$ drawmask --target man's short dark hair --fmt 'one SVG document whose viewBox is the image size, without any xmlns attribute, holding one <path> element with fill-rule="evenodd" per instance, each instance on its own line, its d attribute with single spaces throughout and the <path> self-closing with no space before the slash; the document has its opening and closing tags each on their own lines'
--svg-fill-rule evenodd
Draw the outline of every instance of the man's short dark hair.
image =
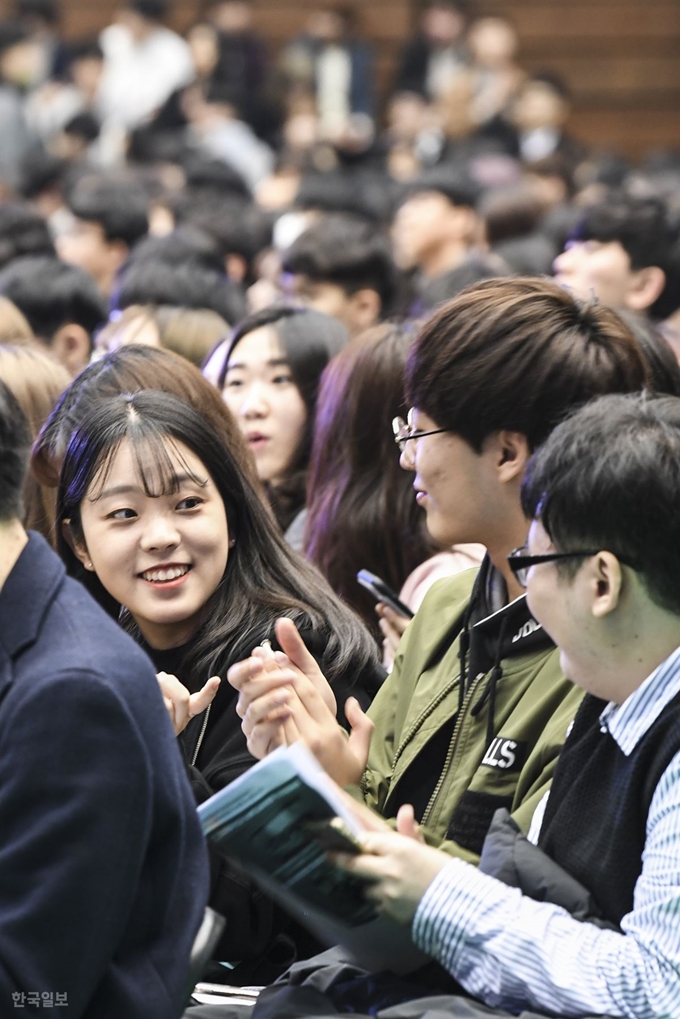
<svg viewBox="0 0 680 1019">
<path fill-rule="evenodd" d="M 16 0 L 15 9 L 17 17 L 24 19 L 38 19 L 51 26 L 58 26 L 60 19 L 60 10 L 57 0 Z"/>
<path fill-rule="evenodd" d="M 93 36 L 73 40 L 64 44 L 64 59 L 66 67 L 70 69 L 73 63 L 82 60 L 93 59 L 103 61 L 104 57 L 102 48 L 97 37 Z"/>
<path fill-rule="evenodd" d="M 0 270 L 17 258 L 32 255 L 49 255 L 56 257 L 55 247 L 47 224 L 41 215 L 29 205 L 17 202 L 2 202 L 0 206 Z"/>
<path fill-rule="evenodd" d="M 128 267 L 154 262 L 169 266 L 194 265 L 213 273 L 224 274 L 224 262 L 217 244 L 208 233 L 189 226 L 181 226 L 169 234 L 161 237 L 149 235 L 137 243 L 130 253 Z"/>
<path fill-rule="evenodd" d="M 148 20 L 156 22 L 163 22 L 167 17 L 169 12 L 170 6 L 169 0 L 128 0 L 127 7 Z"/>
<path fill-rule="evenodd" d="M 198 230 L 212 238 L 223 261 L 230 255 L 237 255 L 243 258 L 250 276 L 257 255 L 272 244 L 272 219 L 252 202 L 246 202 L 234 196 L 225 196 L 220 201 L 206 200 L 199 196 L 189 195 L 175 205 L 175 219 L 180 225 L 180 230 L 184 226 Z"/>
<path fill-rule="evenodd" d="M 29 36 L 29 28 L 19 20 L 12 20 L 0 22 L 0 55 L 14 46 L 25 41 Z"/>
<path fill-rule="evenodd" d="M 346 214 L 377 222 L 389 219 L 392 189 L 383 177 L 371 174 L 353 175 L 349 174 L 341 168 L 337 171 L 325 173 L 319 172 L 309 172 L 303 176 L 294 203 L 295 207 L 302 210 L 320 212 L 324 214 Z"/>
<path fill-rule="evenodd" d="M 443 195 L 452 205 L 472 208 L 476 208 L 484 189 L 465 172 L 452 167 L 437 167 L 423 173 L 407 186 L 402 196 L 402 203 L 415 195 L 428 192 L 433 192 Z"/>
<path fill-rule="evenodd" d="M 28 423 L 17 401 L 7 386 L 0 379 L 0 522 L 4 523 L 16 519 L 21 520 L 23 515 L 23 489 L 28 469 L 31 439 Z"/>
<path fill-rule="evenodd" d="M 574 407 L 607 392 L 634 392 L 643 389 L 649 379 L 645 359 L 631 331 L 613 310 L 595 303 L 584 305 L 550 280 L 530 278 L 488 280 L 469 288 L 442 308 L 423 326 L 408 359 L 406 373 L 407 402 L 432 418 L 437 425 L 457 433 L 479 452 L 487 436 L 505 429 L 525 435 L 532 450 L 545 440 L 557 423 Z"/>
<path fill-rule="evenodd" d="M 608 395 L 590 403 L 561 424 L 532 459 L 522 489 L 522 505 L 528 518 L 539 520 L 558 551 L 598 549 L 610 551 L 641 574 L 651 599 L 663 608 L 680 616 L 680 400 L 675 397 L 623 396 Z M 574 574 L 582 563 L 579 559 L 559 567 L 568 574 Z"/>
<path fill-rule="evenodd" d="M 91 336 L 94 331 L 106 318 L 106 306 L 92 278 L 82 270 L 49 257 L 31 257 L 16 260 L 0 274 L 0 293 L 11 300 L 24 314 L 36 336 L 49 343 L 62 326 L 73 323 L 80 325 Z"/>
<path fill-rule="evenodd" d="M 122 241 L 130 247 L 148 232 L 148 197 L 140 187 L 119 181 L 100 178 L 84 177 L 75 187 L 68 196 L 68 205 L 73 215 L 82 220 L 99 223 L 107 241 Z"/>
<path fill-rule="evenodd" d="M 666 276 L 666 285 L 661 295 L 647 311 L 652 319 L 662 321 L 680 307 L 680 228 L 677 218 L 662 198 L 655 196 L 634 196 L 621 192 L 612 192 L 605 200 L 587 209 L 573 236 L 577 240 L 595 240 L 602 243 L 618 242 L 628 254 L 632 270 L 638 270 L 653 266 L 661 268 Z"/>
<path fill-rule="evenodd" d="M 244 316 L 246 310 L 242 292 L 222 274 L 210 271 L 195 263 L 187 263 L 176 265 L 161 262 L 145 260 L 131 265 L 125 273 L 115 304 L 121 310 L 132 305 L 158 305 L 213 310 L 230 324 L 234 324 Z"/>
<path fill-rule="evenodd" d="M 48 190 L 53 190 L 63 193 L 70 169 L 68 161 L 39 148 L 30 150 L 21 161 L 20 168 L 20 192 L 25 199 L 31 200 Z M 41 250 L 24 253 L 41 254 L 47 254 L 54 253 L 54 246 L 46 247 L 45 236 L 50 244 L 52 240 L 45 220 L 40 234 L 33 235 L 40 238 Z M 35 209 L 29 210 L 35 216 Z"/>
<path fill-rule="evenodd" d="M 237 196 L 250 201 L 252 197 L 250 189 L 245 180 L 237 170 L 220 160 L 203 156 L 191 151 L 183 161 L 183 167 L 186 178 L 186 187 L 202 194 L 206 197 L 218 201 L 225 196 Z"/>
<path fill-rule="evenodd" d="M 488 279 L 496 279 L 512 275 L 509 267 L 502 257 L 494 253 L 490 253 L 483 255 L 470 255 L 459 266 L 429 280 L 424 281 L 419 292 L 421 303 L 427 313 L 451 300 L 468 287 Z"/>
<path fill-rule="evenodd" d="M 316 282 L 326 282 L 338 285 L 350 296 L 363 289 L 373 289 L 380 297 L 383 318 L 389 314 L 396 287 L 396 274 L 388 240 L 374 224 L 360 218 L 343 215 L 328 215 L 321 218 L 302 234 L 285 254 L 283 261 L 284 271 L 305 276 Z"/>
</svg>

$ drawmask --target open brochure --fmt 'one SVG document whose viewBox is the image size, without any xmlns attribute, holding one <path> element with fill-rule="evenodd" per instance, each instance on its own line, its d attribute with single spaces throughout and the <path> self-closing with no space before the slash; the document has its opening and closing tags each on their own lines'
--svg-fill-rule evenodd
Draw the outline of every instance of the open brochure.
<svg viewBox="0 0 680 1019">
<path fill-rule="evenodd" d="M 340 944 L 356 963 L 366 969 L 408 973 L 428 960 L 412 943 L 409 929 L 378 915 L 363 893 L 366 883 L 330 864 L 318 828 L 338 817 L 352 836 L 360 835 L 365 828 L 338 793 L 338 789 L 314 757 L 300 742 L 277 750 L 197 809 L 206 836 L 225 857 L 239 865 L 260 887 L 326 945 Z"/>
</svg>

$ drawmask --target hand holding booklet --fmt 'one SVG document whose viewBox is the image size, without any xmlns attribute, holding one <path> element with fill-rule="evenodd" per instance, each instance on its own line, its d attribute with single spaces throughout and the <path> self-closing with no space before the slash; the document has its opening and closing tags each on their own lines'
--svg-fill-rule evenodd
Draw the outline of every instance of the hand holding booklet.
<svg viewBox="0 0 680 1019">
<path fill-rule="evenodd" d="M 337 787 L 311 753 L 300 742 L 288 747 L 281 747 L 197 809 L 206 836 L 223 855 L 240 866 L 269 895 L 327 945 L 341 944 L 356 963 L 369 970 L 389 969 L 397 973 L 408 973 L 428 960 L 411 942 L 409 927 L 403 927 L 378 914 L 374 906 L 364 898 L 365 882 L 337 868 L 327 857 L 328 849 L 352 851 L 352 841 L 366 830 Z"/>
</svg>

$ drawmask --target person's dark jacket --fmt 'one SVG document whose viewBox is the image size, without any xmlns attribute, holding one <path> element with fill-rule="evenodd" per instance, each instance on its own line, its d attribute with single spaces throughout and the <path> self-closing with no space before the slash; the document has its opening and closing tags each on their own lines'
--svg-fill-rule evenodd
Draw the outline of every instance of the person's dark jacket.
<svg viewBox="0 0 680 1019">
<path fill-rule="evenodd" d="M 394 92 L 409 92 L 418 94 L 426 97 L 428 93 L 427 83 L 429 70 L 430 60 L 435 50 L 433 45 L 424 34 L 418 34 L 407 41 L 401 52 L 392 90 Z M 461 46 L 460 51 L 461 64 L 467 62 L 467 55 Z"/>
<path fill-rule="evenodd" d="M 67 995 L 67 1015 L 73 1019 L 171 1019 L 181 1011 L 192 943 L 203 916 L 208 890 L 207 858 L 194 803 L 151 662 L 74 580 L 66 577 L 65 568 L 40 535 L 32 534 L 0 592 L 0 997 L 5 1015 L 14 993 L 44 991 Z"/>
<path fill-rule="evenodd" d="M 619 929 L 603 918 L 601 909 L 588 889 L 537 846 L 528 840 L 506 809 L 496 811 L 484 843 L 479 865 L 480 871 L 496 878 L 511 887 L 519 888 L 524 895 L 540 902 L 548 902 L 561 906 L 576 919 L 612 929 Z"/>
</svg>

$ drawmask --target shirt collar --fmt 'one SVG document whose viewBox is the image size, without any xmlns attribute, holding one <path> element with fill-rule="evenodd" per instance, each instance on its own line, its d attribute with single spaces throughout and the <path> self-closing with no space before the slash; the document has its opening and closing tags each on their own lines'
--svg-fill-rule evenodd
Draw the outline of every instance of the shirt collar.
<svg viewBox="0 0 680 1019">
<path fill-rule="evenodd" d="M 620 705 L 609 703 L 600 716 L 600 722 L 603 730 L 607 730 L 626 756 L 630 755 L 644 735 L 675 696 L 680 693 L 680 646 L 650 674 L 641 685 Z"/>
</svg>

